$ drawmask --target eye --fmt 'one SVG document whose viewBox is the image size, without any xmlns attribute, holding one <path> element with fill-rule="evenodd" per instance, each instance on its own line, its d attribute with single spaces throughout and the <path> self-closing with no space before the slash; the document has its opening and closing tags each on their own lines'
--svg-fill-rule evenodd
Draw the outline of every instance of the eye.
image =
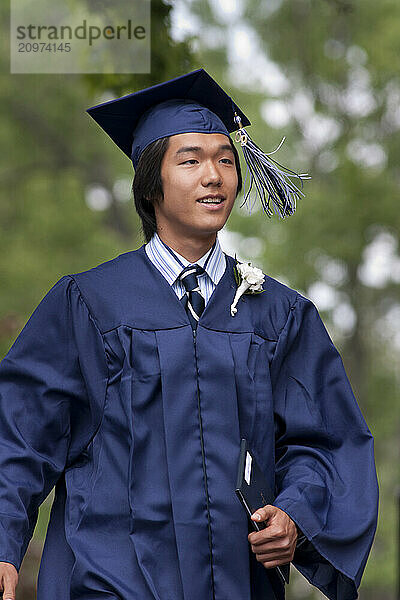
<svg viewBox="0 0 400 600">
<path fill-rule="evenodd" d="M 223 161 L 227 161 L 226 165 L 227 164 L 233 164 L 233 161 L 232 160 L 227 158 L 220 159 Z"/>
<path fill-rule="evenodd" d="M 196 159 L 187 159 L 189 160 L 185 161 L 182 163 L 180 164 L 186 164 L 198 162 Z"/>
</svg>

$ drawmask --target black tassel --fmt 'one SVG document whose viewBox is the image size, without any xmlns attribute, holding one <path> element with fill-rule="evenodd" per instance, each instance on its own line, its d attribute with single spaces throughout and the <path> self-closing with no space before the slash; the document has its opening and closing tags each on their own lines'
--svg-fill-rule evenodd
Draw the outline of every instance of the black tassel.
<svg viewBox="0 0 400 600">
<path fill-rule="evenodd" d="M 277 162 L 270 156 L 280 149 L 285 139 L 284 136 L 278 147 L 270 153 L 263 152 L 251 138 L 243 126 L 240 118 L 235 111 L 235 121 L 240 129 L 236 131 L 235 140 L 241 144 L 246 165 L 246 174 L 244 184 L 244 200 L 242 206 L 250 199 L 250 195 L 254 184 L 255 190 L 255 197 L 259 197 L 263 209 L 269 217 L 273 216 L 274 212 L 282 218 L 293 214 L 296 209 L 296 201 L 305 194 L 289 179 L 294 177 L 299 178 L 303 189 L 303 180 L 312 179 L 307 173 L 298 174 Z M 246 192 L 246 181 L 249 174 L 250 178 L 249 186 Z M 269 204 L 272 200 L 273 210 Z M 249 206 L 250 213 L 253 206 Z"/>
</svg>

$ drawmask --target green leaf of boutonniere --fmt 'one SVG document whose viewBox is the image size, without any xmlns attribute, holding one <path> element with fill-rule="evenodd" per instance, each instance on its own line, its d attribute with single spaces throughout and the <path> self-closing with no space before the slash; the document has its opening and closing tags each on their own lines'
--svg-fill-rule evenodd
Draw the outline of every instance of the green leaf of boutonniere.
<svg viewBox="0 0 400 600">
<path fill-rule="evenodd" d="M 240 284 L 240 276 L 238 272 L 235 264 L 233 268 L 234 275 L 235 279 L 235 281 L 238 287 Z"/>
</svg>

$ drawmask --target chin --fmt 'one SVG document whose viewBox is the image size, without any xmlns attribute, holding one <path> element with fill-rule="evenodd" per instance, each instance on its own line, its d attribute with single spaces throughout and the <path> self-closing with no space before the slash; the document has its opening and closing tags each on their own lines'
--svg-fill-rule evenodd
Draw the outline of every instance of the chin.
<svg viewBox="0 0 400 600">
<path fill-rule="evenodd" d="M 217 218 L 212 218 L 205 222 L 204 225 L 204 229 L 208 228 L 211 230 L 217 231 L 221 229 L 225 224 L 227 220 L 227 218 L 223 218 L 220 216 Z"/>
<path fill-rule="evenodd" d="M 220 223 L 222 224 L 215 225 L 211 225 L 208 227 L 199 228 L 197 231 L 199 232 L 197 233 L 201 233 L 204 235 L 209 235 L 214 234 L 221 230 L 223 228 L 224 224 L 225 223 Z"/>
</svg>

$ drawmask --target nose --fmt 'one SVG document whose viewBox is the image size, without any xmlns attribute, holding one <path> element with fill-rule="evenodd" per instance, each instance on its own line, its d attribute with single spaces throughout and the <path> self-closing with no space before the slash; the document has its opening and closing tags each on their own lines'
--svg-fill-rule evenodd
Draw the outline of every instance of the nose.
<svg viewBox="0 0 400 600">
<path fill-rule="evenodd" d="M 212 160 L 209 160 L 205 162 L 203 174 L 202 179 L 202 184 L 205 188 L 210 185 L 216 185 L 220 186 L 222 183 L 222 177 L 220 171 Z"/>
</svg>

